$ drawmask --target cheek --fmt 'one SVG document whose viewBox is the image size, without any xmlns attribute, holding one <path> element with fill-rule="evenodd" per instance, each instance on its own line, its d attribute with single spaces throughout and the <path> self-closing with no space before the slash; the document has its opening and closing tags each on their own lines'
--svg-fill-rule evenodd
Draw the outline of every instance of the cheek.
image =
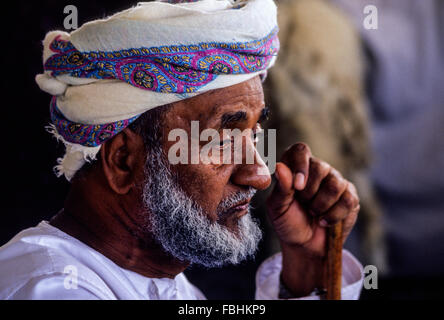
<svg viewBox="0 0 444 320">
<path fill-rule="evenodd" d="M 219 204 L 225 195 L 226 186 L 229 182 L 232 170 L 231 165 L 225 165 L 216 167 L 211 165 L 200 165 L 180 165 L 176 166 L 178 171 L 179 179 L 179 183 L 185 192 L 197 202 L 206 212 L 210 213 L 212 220 L 216 220 L 216 210 Z"/>
</svg>

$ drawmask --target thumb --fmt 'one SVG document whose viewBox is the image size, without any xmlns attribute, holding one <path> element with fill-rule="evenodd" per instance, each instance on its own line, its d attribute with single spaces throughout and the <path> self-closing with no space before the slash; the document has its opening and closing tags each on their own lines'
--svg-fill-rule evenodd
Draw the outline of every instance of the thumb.
<svg viewBox="0 0 444 320">
<path fill-rule="evenodd" d="M 276 219 L 278 217 L 282 214 L 287 211 L 294 199 L 293 176 L 291 171 L 288 166 L 281 162 L 276 163 L 275 176 L 277 182 L 270 196 L 267 201 L 268 211 L 272 220 Z"/>
</svg>

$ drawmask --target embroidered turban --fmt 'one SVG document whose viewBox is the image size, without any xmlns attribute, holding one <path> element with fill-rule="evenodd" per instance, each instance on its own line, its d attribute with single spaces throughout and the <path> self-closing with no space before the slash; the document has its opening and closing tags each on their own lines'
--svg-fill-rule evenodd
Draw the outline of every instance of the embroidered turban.
<svg viewBox="0 0 444 320">
<path fill-rule="evenodd" d="M 276 7 L 273 0 L 249 0 L 245 1 L 225 0 L 176 1 L 163 2 L 158 1 L 143 3 L 105 19 L 88 22 L 73 32 L 52 31 L 47 34 L 43 42 L 43 57 L 44 73 L 36 76 L 36 81 L 41 89 L 53 95 L 50 105 L 51 124 L 48 130 L 66 145 L 65 157 L 59 159 L 55 171 L 58 176 L 64 175 L 69 181 L 85 162 L 94 159 L 101 145 L 133 122 L 139 115 L 152 108 L 185 99 L 210 90 L 230 86 L 247 80 L 265 72 L 274 63 L 279 48 Z"/>
</svg>

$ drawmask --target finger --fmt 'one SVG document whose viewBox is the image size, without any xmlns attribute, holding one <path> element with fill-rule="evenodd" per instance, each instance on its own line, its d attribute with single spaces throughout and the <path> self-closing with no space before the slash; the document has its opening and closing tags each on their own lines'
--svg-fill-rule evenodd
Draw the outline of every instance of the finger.
<svg viewBox="0 0 444 320">
<path fill-rule="evenodd" d="M 342 194 L 340 198 L 335 205 L 328 210 L 320 219 L 319 225 L 323 227 L 330 226 L 335 224 L 340 221 L 345 219 L 349 213 L 353 212 L 358 207 L 359 203 L 359 198 L 356 196 L 348 189 Z"/>
<path fill-rule="evenodd" d="M 276 165 L 275 173 L 275 177 L 277 181 L 277 186 L 280 194 L 287 194 L 291 192 L 294 192 L 293 187 L 293 176 L 291 170 L 284 163 L 280 162 L 279 161 Z"/>
<path fill-rule="evenodd" d="M 318 159 L 312 157 L 310 160 L 310 165 L 308 179 L 305 188 L 297 194 L 298 199 L 303 202 L 307 202 L 311 200 L 315 195 L 319 189 L 322 182 L 327 176 L 330 172 L 331 166 L 325 162 Z"/>
<path fill-rule="evenodd" d="M 356 188 L 354 184 L 350 182 L 349 181 L 348 190 L 359 199 L 358 193 Z"/>
<path fill-rule="evenodd" d="M 344 179 L 340 173 L 336 169 L 331 169 L 329 174 L 327 176 L 322 182 L 317 193 L 315 195 L 308 208 L 313 215 L 319 215 L 329 210 L 340 198 L 348 186 L 348 181 Z"/>
<path fill-rule="evenodd" d="M 284 212 L 288 209 L 294 197 L 293 176 L 291 171 L 283 162 L 277 162 L 275 172 L 275 177 L 277 182 L 270 196 L 267 200 L 268 212 L 274 215 L 272 219 Z"/>
<path fill-rule="evenodd" d="M 293 173 L 294 185 L 295 190 L 301 190 L 305 187 L 309 173 L 310 160 L 311 154 L 310 148 L 304 143 L 296 143 L 289 148 L 284 154 L 282 161 L 284 163 L 290 168 Z"/>
</svg>

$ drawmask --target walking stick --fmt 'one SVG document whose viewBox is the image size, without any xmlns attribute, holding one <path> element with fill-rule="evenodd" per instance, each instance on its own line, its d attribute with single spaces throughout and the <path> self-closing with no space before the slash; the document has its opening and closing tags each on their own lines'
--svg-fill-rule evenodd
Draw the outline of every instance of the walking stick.
<svg viewBox="0 0 444 320">
<path fill-rule="evenodd" d="M 325 268 L 325 275 L 324 280 L 326 291 L 326 300 L 341 300 L 342 270 L 342 222 L 333 225 L 327 229 L 327 237 L 326 242 L 327 254 Z"/>
</svg>

